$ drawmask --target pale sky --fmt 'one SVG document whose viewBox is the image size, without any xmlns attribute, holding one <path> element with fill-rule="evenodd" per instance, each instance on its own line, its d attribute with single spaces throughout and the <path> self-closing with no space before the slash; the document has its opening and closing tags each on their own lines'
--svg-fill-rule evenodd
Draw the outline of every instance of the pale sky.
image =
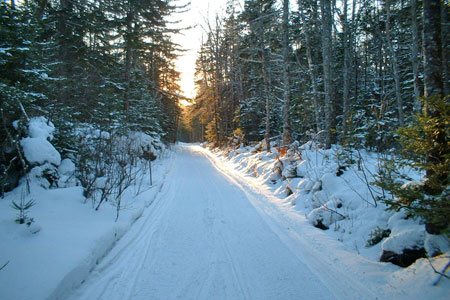
<svg viewBox="0 0 450 300">
<path fill-rule="evenodd" d="M 175 19 L 183 20 L 180 27 L 196 26 L 193 28 L 183 32 L 183 35 L 175 35 L 172 40 L 188 50 L 181 55 L 176 62 L 177 71 L 181 72 L 181 79 L 180 84 L 183 94 L 187 97 L 191 98 L 195 96 L 194 85 L 195 62 L 197 57 L 197 54 L 200 49 L 202 34 L 203 33 L 202 24 L 204 26 L 209 15 L 211 19 L 218 13 L 224 16 L 227 0 L 191 0 L 191 7 L 190 11 L 175 16 Z M 177 0 L 179 4 L 189 1 Z"/>
</svg>

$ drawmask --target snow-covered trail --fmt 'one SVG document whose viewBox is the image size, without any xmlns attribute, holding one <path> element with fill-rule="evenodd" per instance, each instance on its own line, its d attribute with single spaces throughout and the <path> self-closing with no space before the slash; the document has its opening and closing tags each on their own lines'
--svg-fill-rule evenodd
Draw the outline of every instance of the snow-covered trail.
<svg viewBox="0 0 450 300">
<path fill-rule="evenodd" d="M 316 259 L 314 252 L 305 240 L 284 224 L 272 219 L 278 217 L 266 207 L 258 207 L 255 199 L 265 197 L 264 192 L 241 182 L 215 167 L 213 158 L 196 146 L 179 145 L 167 178 L 158 198 L 113 249 L 96 267 L 91 274 L 70 299 L 279 299 L 376 299 L 375 295 L 359 282 L 341 276 L 329 265 Z"/>
</svg>

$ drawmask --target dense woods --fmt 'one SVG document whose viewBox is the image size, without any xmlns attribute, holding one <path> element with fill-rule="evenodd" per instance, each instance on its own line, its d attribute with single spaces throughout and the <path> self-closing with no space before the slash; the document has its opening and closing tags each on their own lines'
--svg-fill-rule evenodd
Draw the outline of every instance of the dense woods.
<svg viewBox="0 0 450 300">
<path fill-rule="evenodd" d="M 209 0 L 63 0 L 0 0 L 0 241 L 0 299 L 133 298 L 258 298 L 344 298 L 361 297 L 383 299 L 448 298 L 449 282 L 437 286 L 450 267 L 450 4 L 445 0 Z M 183 63 L 178 57 L 196 46 L 175 44 L 179 34 L 187 34 L 186 42 L 201 43 L 195 65 L 195 98 L 187 99 L 180 88 Z M 197 9 L 205 20 L 194 20 L 203 31 L 201 42 L 188 35 Z M 213 1 L 227 3 L 221 14 L 206 16 Z M 401 271 L 373 261 L 389 262 L 408 269 Z M 295 284 L 307 278 L 307 286 Z"/>
<path fill-rule="evenodd" d="M 448 133 L 449 103 L 449 5 L 445 1 L 433 0 L 420 1 L 308 0 L 288 1 L 262 0 L 230 1 L 225 14 L 209 26 L 197 62 L 197 96 L 184 113 L 185 138 L 194 141 L 206 141 L 218 146 L 229 145 L 230 141 L 259 142 L 265 150 L 270 151 L 272 145 L 287 146 L 294 140 L 305 142 L 312 139 L 326 149 L 336 144 L 348 149 L 364 149 L 390 155 L 388 160 L 405 159 L 401 164 L 413 166 L 427 174 L 427 180 L 419 186 L 404 188 L 394 173 L 399 166 L 395 164 L 380 171 L 379 185 L 391 192 L 401 201 L 386 201 L 392 209 L 406 208 L 413 214 L 421 215 L 441 229 L 446 228 L 450 211 L 448 192 L 450 158 Z"/>
<path fill-rule="evenodd" d="M 53 1 L 41 0 L 16 2 L 12 0 L 0 2 L 0 177 L 1 191 L 6 191 L 17 185 L 18 178 L 26 174 L 31 167 L 21 154 L 20 141 L 26 134 L 27 123 L 35 116 L 44 116 L 54 124 L 57 129 L 52 142 L 63 157 L 71 156 L 79 166 L 90 152 L 100 152 L 88 148 L 80 133 L 83 129 L 98 130 L 117 136 L 133 131 L 139 131 L 166 142 L 174 142 L 179 114 L 178 101 L 179 88 L 177 82 L 179 75 L 174 66 L 178 46 L 171 41 L 170 35 L 179 31 L 168 25 L 167 17 L 185 8 L 168 1 L 155 1 L 67 0 Z"/>
<path fill-rule="evenodd" d="M 307 132 L 320 133 L 320 141 L 328 148 L 335 143 L 358 145 L 382 151 L 394 147 L 393 131 L 411 121 L 415 112 L 421 111 L 420 97 L 424 96 L 424 86 L 426 78 L 424 59 L 428 48 L 432 47 L 434 52 L 429 54 L 430 59 L 441 61 L 433 77 L 445 82 L 447 87 L 437 94 L 448 95 L 448 22 L 449 6 L 442 1 L 432 1 L 438 5 L 428 17 L 422 1 L 311 1 L 307 0 L 291 1 L 229 1 L 227 11 L 223 18 L 218 17 L 207 33 L 197 63 L 197 79 L 198 95 L 187 117 L 193 129 L 193 140 L 206 140 L 220 144 L 225 143 L 235 130 L 239 130 L 249 142 L 263 139 L 282 139 L 284 144 L 288 144 L 287 132 L 291 130 L 294 139 L 308 140 Z M 428 30 L 424 18 L 439 18 Z M 439 35 L 439 41 L 424 43 L 433 39 L 432 35 Z"/>
<path fill-rule="evenodd" d="M 70 158 L 78 168 L 77 177 L 87 197 L 94 197 L 93 185 L 101 178 L 117 178 L 108 181 L 111 186 L 119 184 L 119 196 L 126 178 L 131 179 L 131 166 L 137 166 L 137 160 L 154 157 L 159 139 L 170 144 L 178 138 L 191 141 L 208 141 L 217 146 L 228 145 L 230 140 L 246 143 L 261 142 L 261 149 L 271 152 L 273 146 L 288 146 L 295 141 L 304 142 L 313 139 L 325 150 L 337 145 L 350 150 L 365 149 L 390 156 L 388 160 L 403 159 L 401 163 L 412 166 L 426 174 L 427 180 L 418 186 L 404 189 L 398 181 L 393 166 L 385 166 L 377 184 L 402 200 L 394 203 L 384 199 L 393 209 L 406 208 L 430 221 L 429 230 L 439 232 L 447 227 L 450 208 L 448 197 L 449 163 L 448 119 L 449 115 L 449 5 L 440 0 L 380 1 L 348 0 L 341 1 L 321 0 L 276 1 L 272 0 L 228 0 L 224 15 L 209 19 L 196 64 L 196 97 L 184 110 L 182 126 L 178 133 L 180 116 L 178 74 L 173 63 L 181 47 L 173 43 L 170 37 L 180 31 L 168 17 L 189 7 L 176 1 L 46 0 L 17 2 L 1 1 L 0 38 L 0 173 L 1 193 L 11 190 L 37 164 L 24 155 L 24 138 L 32 135 L 28 124 L 38 116 L 44 116 L 48 126 L 49 139 L 63 158 Z M 59 158 L 43 167 L 42 176 L 54 182 Z M 134 145 L 144 140 L 148 145 Z M 103 185 L 100 193 L 107 193 Z"/>
</svg>

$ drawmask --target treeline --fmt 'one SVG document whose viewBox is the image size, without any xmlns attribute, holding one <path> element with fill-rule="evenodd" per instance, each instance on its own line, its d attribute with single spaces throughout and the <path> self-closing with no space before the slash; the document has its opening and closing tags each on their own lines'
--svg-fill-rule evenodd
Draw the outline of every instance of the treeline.
<svg viewBox="0 0 450 300">
<path fill-rule="evenodd" d="M 128 131 L 140 131 L 169 143 L 175 140 L 179 111 L 177 102 L 179 88 L 177 82 L 179 75 L 175 70 L 174 65 L 178 46 L 171 41 L 170 34 L 178 32 L 170 27 L 166 17 L 184 8 L 164 0 L 140 1 L 89 0 L 30 0 L 17 3 L 12 0 L 0 2 L 0 181 L 2 191 L 14 187 L 19 177 L 24 175 L 29 168 L 21 157 L 20 140 L 26 133 L 26 124 L 34 116 L 44 116 L 53 122 L 57 129 L 53 143 L 61 154 L 78 153 L 82 143 L 77 127 L 90 127 L 119 135 Z"/>
<path fill-rule="evenodd" d="M 237 1 L 229 0 L 225 17 L 216 17 L 214 24 L 208 24 L 206 36 L 197 61 L 197 96 L 186 114 L 185 122 L 189 128 L 191 140 L 200 141 L 206 140 L 222 146 L 233 135 L 245 136 L 246 141 L 261 141 L 278 140 L 285 145 L 294 140 L 306 140 L 314 136 L 327 148 L 336 143 L 361 146 L 380 151 L 396 147 L 393 131 L 413 120 L 415 113 L 422 111 L 423 105 L 420 100 L 424 95 L 449 95 L 450 87 L 449 58 L 450 52 L 449 6 L 445 1 L 395 0 L 384 1 L 348 0 L 341 1 L 317 0 L 255 0 Z M 425 85 L 439 88 L 424 94 Z"/>
<path fill-rule="evenodd" d="M 389 154 L 385 160 L 380 159 L 375 183 L 384 191 L 377 197 L 390 209 L 407 211 L 408 216 L 421 217 L 425 222 L 428 233 L 450 235 L 450 144 L 449 133 L 450 111 L 450 48 L 449 3 L 438 0 L 342 0 L 297 0 L 295 4 L 288 0 L 246 0 L 242 2 L 230 0 L 224 17 L 207 24 L 206 36 L 197 60 L 197 95 L 191 106 L 187 107 L 184 120 L 189 137 L 192 141 L 207 141 L 217 146 L 235 145 L 262 141 L 259 148 L 270 152 L 273 145 L 294 147 L 293 141 L 315 141 L 320 148 L 329 149 L 334 143 L 348 157 L 339 164 L 348 165 L 355 164 L 351 154 L 361 148 Z M 426 175 L 420 183 L 400 171 L 406 166 Z"/>
</svg>

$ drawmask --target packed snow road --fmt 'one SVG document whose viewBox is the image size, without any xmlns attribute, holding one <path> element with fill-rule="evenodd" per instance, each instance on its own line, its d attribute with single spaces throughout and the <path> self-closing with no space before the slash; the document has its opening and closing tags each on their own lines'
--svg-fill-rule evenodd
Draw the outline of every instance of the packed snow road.
<svg viewBox="0 0 450 300">
<path fill-rule="evenodd" d="M 314 259 L 314 249 L 307 249 L 308 242 L 277 221 L 270 220 L 277 217 L 265 207 L 259 207 L 256 200 L 266 196 L 254 187 L 248 186 L 215 165 L 214 159 L 198 146 L 179 145 L 164 186 L 155 202 L 97 266 L 83 284 L 71 295 L 71 299 L 287 299 L 376 299 L 373 295 L 357 282 L 347 280 L 332 270 L 322 269 L 329 266 Z"/>
</svg>

